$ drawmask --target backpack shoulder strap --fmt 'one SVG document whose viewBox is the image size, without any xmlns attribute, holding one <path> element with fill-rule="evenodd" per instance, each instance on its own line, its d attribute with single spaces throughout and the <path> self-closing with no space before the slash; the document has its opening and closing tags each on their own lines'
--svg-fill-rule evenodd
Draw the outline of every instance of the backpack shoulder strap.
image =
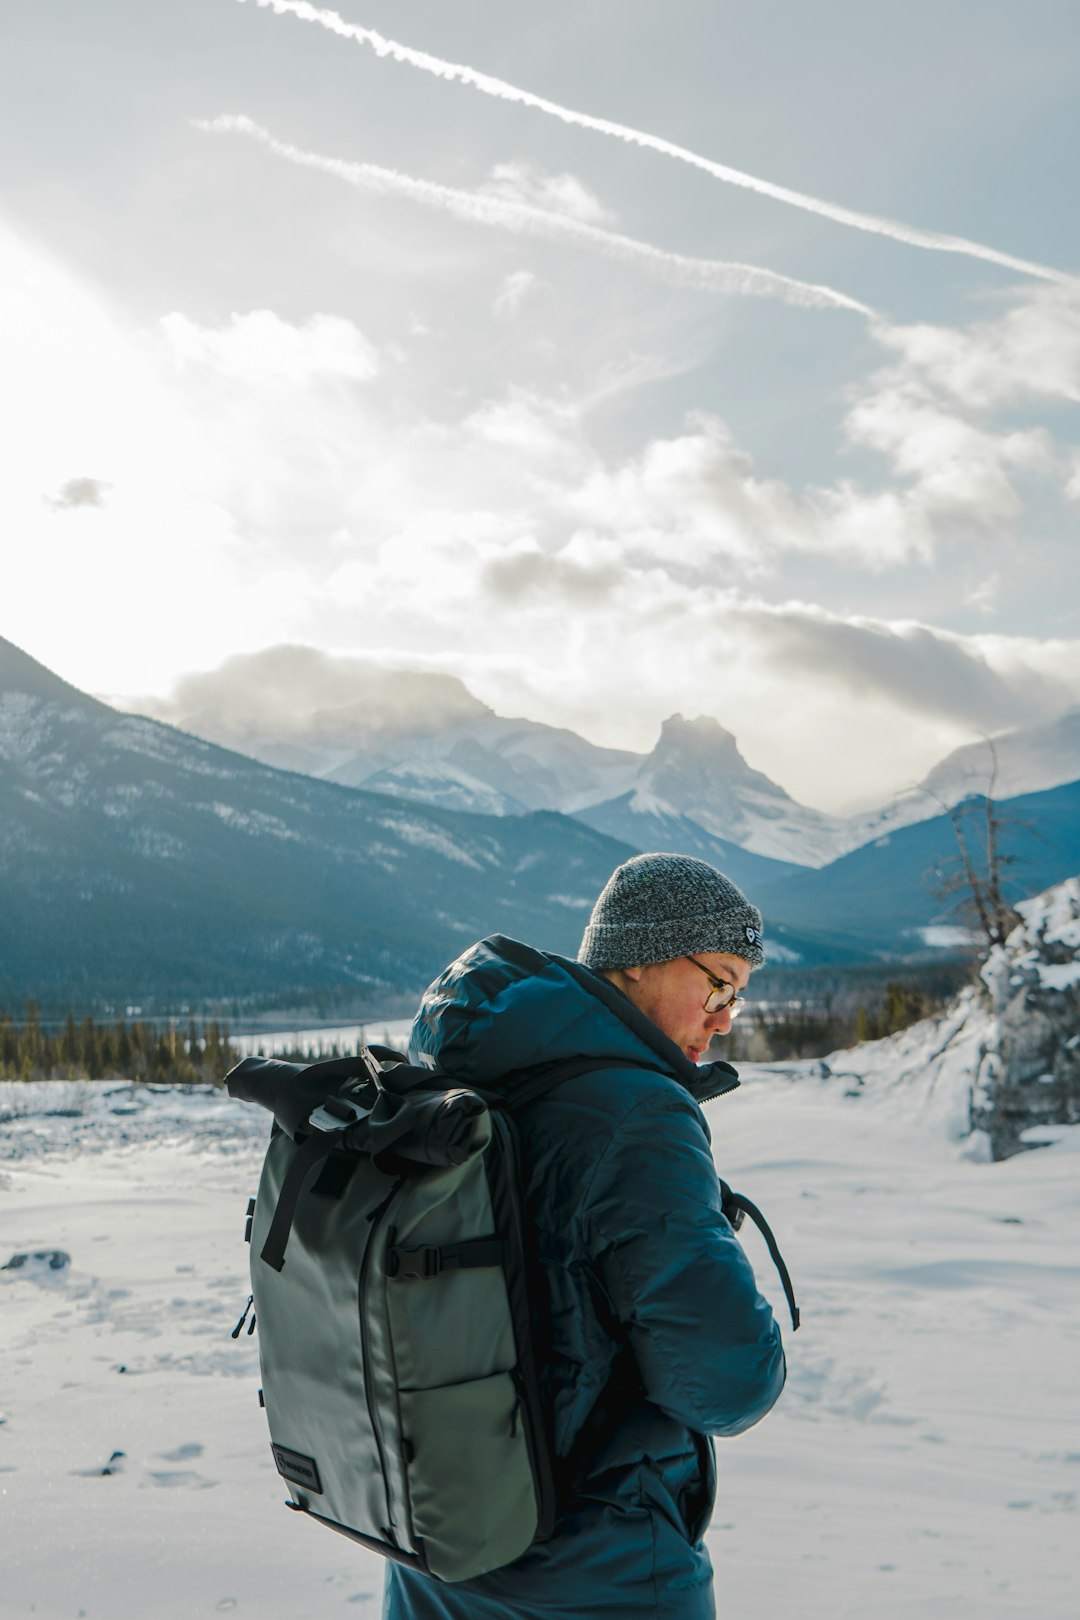
<svg viewBox="0 0 1080 1620">
<path fill-rule="evenodd" d="M 491 1091 L 475 1088 L 490 1106 L 515 1114 L 564 1083 L 587 1073 L 614 1068 L 649 1068 L 647 1063 L 621 1058 L 580 1056 L 516 1071 L 506 1089 Z"/>
<path fill-rule="evenodd" d="M 780 1278 L 790 1311 L 793 1331 L 797 1331 L 800 1324 L 800 1311 L 796 1302 L 789 1272 L 774 1235 L 766 1219 L 758 1207 L 744 1195 L 735 1191 L 721 1179 L 722 1211 L 736 1232 L 742 1224 L 744 1216 L 748 1215 L 761 1233 Z"/>
</svg>

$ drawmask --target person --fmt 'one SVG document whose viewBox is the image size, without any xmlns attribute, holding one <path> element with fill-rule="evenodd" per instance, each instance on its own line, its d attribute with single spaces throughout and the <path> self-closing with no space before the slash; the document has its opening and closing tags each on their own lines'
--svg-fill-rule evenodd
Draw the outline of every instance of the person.
<svg viewBox="0 0 1080 1620">
<path fill-rule="evenodd" d="M 542 1384 L 561 1490 L 555 1533 L 509 1565 L 458 1585 L 446 1585 L 398 1564 L 387 1568 L 384 1620 L 707 1620 L 715 1615 L 711 1564 L 703 1540 L 716 1492 L 712 1436 L 738 1435 L 766 1415 L 782 1391 L 786 1368 L 779 1329 L 722 1207 L 702 1103 L 738 1084 L 730 1065 L 703 1061 L 713 1036 L 726 1034 L 753 969 L 763 963 L 762 917 L 731 881 L 704 860 L 652 852 L 618 866 L 595 904 L 575 962 L 495 936 L 466 951 L 426 992 L 414 1025 L 409 1056 L 476 1084 L 492 1084 L 516 1069 L 580 1056 L 600 1061 L 531 1104 L 519 1114 L 526 1209 L 544 1286 Z"/>
</svg>

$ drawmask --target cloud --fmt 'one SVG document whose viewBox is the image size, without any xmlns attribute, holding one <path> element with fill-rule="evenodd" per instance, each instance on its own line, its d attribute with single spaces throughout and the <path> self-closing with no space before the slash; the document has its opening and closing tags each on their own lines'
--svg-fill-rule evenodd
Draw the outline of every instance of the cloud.
<svg viewBox="0 0 1080 1620">
<path fill-rule="evenodd" d="M 717 162 L 654 135 L 612 121 L 580 113 L 462 64 L 452 63 L 393 41 L 371 29 L 346 22 L 334 11 L 312 5 L 306 0 L 255 0 L 259 6 L 317 24 L 343 38 L 373 48 L 377 55 L 416 67 L 445 80 L 458 81 L 482 93 L 543 112 L 565 123 L 618 139 L 690 165 L 723 182 L 738 186 L 839 223 L 925 249 L 966 255 L 1056 283 L 1075 284 L 1075 278 L 1053 269 L 958 236 L 921 230 L 901 222 L 852 210 L 816 197 L 784 187 Z"/>
<path fill-rule="evenodd" d="M 625 577 L 625 570 L 613 547 L 606 548 L 609 554 L 590 557 L 574 555 L 580 548 L 573 543 L 557 554 L 546 552 L 534 543 L 525 542 L 505 554 L 489 559 L 482 568 L 478 581 L 480 589 L 494 604 L 517 611 L 530 601 L 557 601 L 571 611 L 604 607 L 610 604 Z"/>
<path fill-rule="evenodd" d="M 557 465 L 566 476 L 590 462 L 591 457 L 584 440 L 581 413 L 573 404 L 543 399 L 520 390 L 511 390 L 504 398 L 489 401 L 471 412 L 462 420 L 461 431 L 484 447 L 519 453 L 524 465 L 543 475 L 544 488 Z"/>
<path fill-rule="evenodd" d="M 452 675 L 400 667 L 394 662 L 330 653 L 308 645 L 283 644 L 228 658 L 215 668 L 182 676 L 167 695 L 134 699 L 137 710 L 227 743 L 257 738 L 338 745 L 346 749 L 360 736 L 388 729 L 423 732 L 483 716 L 487 709 Z"/>
<path fill-rule="evenodd" d="M 197 426 L 199 450 L 186 474 L 192 496 L 227 510 L 239 531 L 262 548 L 259 570 L 265 592 L 272 590 L 276 564 L 291 562 L 291 552 L 277 553 L 282 544 L 320 546 L 356 513 L 365 483 L 372 500 L 388 474 L 381 451 L 373 451 L 366 427 L 379 414 L 367 388 L 380 371 L 375 345 L 349 320 L 320 313 L 294 324 L 265 309 L 234 315 L 220 327 L 205 327 L 176 312 L 166 315 L 146 340 L 147 349 L 174 379 L 189 422 Z"/>
<path fill-rule="evenodd" d="M 200 368 L 253 388 L 278 387 L 294 388 L 322 384 L 368 382 L 379 372 L 376 349 L 351 321 L 338 316 L 315 314 L 299 325 L 293 325 L 266 309 L 232 316 L 228 325 L 217 330 L 201 327 L 177 312 L 164 317 L 159 326 L 167 353 L 178 371 Z"/>
<path fill-rule="evenodd" d="M 565 215 L 581 222 L 597 226 L 609 226 L 615 223 L 616 216 L 581 180 L 569 173 L 549 174 L 528 162 L 501 162 L 493 168 L 489 177 L 477 190 L 476 194 Z"/>
<path fill-rule="evenodd" d="M 935 537 L 926 512 L 901 491 L 863 491 L 849 481 L 798 493 L 782 480 L 760 475 L 750 454 L 737 444 L 725 422 L 704 413 L 693 413 L 684 434 L 650 441 L 641 452 L 613 468 L 597 462 L 578 488 L 567 492 L 564 505 L 575 520 L 594 533 L 618 536 L 631 555 L 649 556 L 675 571 L 693 575 L 707 572 L 722 558 L 738 565 L 745 577 L 774 573 L 787 555 L 828 558 L 877 571 L 911 562 L 928 563 L 934 555 Z"/>
<path fill-rule="evenodd" d="M 540 283 L 540 278 L 533 272 L 526 269 L 508 274 L 502 281 L 497 290 L 492 311 L 499 320 L 512 320 L 518 315 L 525 302 L 534 295 Z"/>
<path fill-rule="evenodd" d="M 1015 296 L 1015 305 L 996 318 L 978 321 L 963 329 L 917 323 L 909 325 L 875 324 L 874 335 L 878 342 L 901 355 L 904 376 L 916 379 L 974 411 L 986 411 L 1011 401 L 1035 399 L 1080 402 L 1080 288 L 1031 288 Z"/>
<path fill-rule="evenodd" d="M 619 536 L 629 553 L 670 559 L 677 568 L 680 558 L 701 569 L 719 557 L 733 558 L 752 568 L 761 565 L 768 553 L 795 544 L 814 522 L 783 482 L 758 477 L 751 457 L 735 444 L 727 426 L 717 418 L 696 414 L 688 431 L 677 437 L 651 440 L 640 454 L 613 468 L 597 464 L 578 489 L 568 494 L 567 510 L 592 532 Z"/>
<path fill-rule="evenodd" d="M 609 414 L 589 415 L 603 388 L 577 398 L 513 388 L 484 399 L 442 395 L 438 409 L 392 357 L 393 331 L 376 348 L 358 324 L 256 310 L 204 325 L 179 312 L 140 337 L 118 331 L 87 296 L 53 283 L 30 256 L 17 317 L 0 309 L 0 333 L 19 364 L 0 375 L 0 396 L 13 436 L 0 517 L 22 543 L 5 558 L 5 607 L 22 643 L 84 687 L 141 692 L 187 669 L 284 641 L 360 651 L 375 665 L 457 675 L 496 709 L 581 728 L 596 741 L 647 749 L 664 717 L 676 711 L 710 711 L 741 736 L 753 762 L 807 801 L 836 803 L 917 779 L 945 752 L 983 730 L 1048 716 L 1080 695 L 1080 663 L 1075 642 L 950 634 L 927 626 L 827 612 L 804 601 L 768 603 L 768 594 L 812 595 L 815 557 L 862 570 L 932 558 L 953 521 L 922 492 L 947 454 L 966 465 L 984 454 L 1008 482 L 1047 475 L 1039 444 L 1010 422 L 1000 428 L 889 349 L 891 381 L 877 373 L 854 400 L 882 462 L 879 484 L 797 488 L 767 472 L 719 417 L 704 415 L 613 452 Z M 45 504 L 88 467 L 109 496 L 66 522 Z M 302 681 L 286 663 L 250 676 L 272 713 Z M 1019 432 L 999 461 L 992 440 Z M 996 567 L 981 542 L 977 562 L 987 575 Z M 976 562 L 963 556 L 957 571 L 970 583 Z M 315 694 L 328 712 L 335 702 L 329 684 Z M 95 602 L 93 637 L 86 630 L 86 601 Z"/>
<path fill-rule="evenodd" d="M 1013 304 L 991 320 L 980 319 L 965 327 L 904 326 L 873 322 L 873 338 L 897 358 L 858 387 L 844 425 L 849 445 L 874 451 L 887 458 L 895 483 L 891 494 L 896 510 L 911 541 L 911 553 L 928 561 L 944 535 L 954 541 L 969 533 L 1008 534 L 1024 513 L 1023 481 L 1039 477 L 1047 489 L 1068 478 L 1062 451 L 1046 428 L 1016 425 L 1015 414 L 1029 408 L 1033 399 L 1070 403 L 1080 398 L 1080 293 L 1052 287 L 1015 292 Z M 827 500 L 851 509 L 851 521 L 862 521 L 865 495 L 842 483 Z"/>
<path fill-rule="evenodd" d="M 289 162 L 333 175 L 347 184 L 375 194 L 402 196 L 475 224 L 507 230 L 524 235 L 578 244 L 678 286 L 721 295 L 776 298 L 801 308 L 842 309 L 868 316 L 874 313 L 865 305 L 832 288 L 800 281 L 763 268 L 734 262 L 697 259 L 670 252 L 587 223 L 578 218 L 486 192 L 449 187 L 368 163 L 351 162 L 306 151 L 280 140 L 243 115 L 223 115 L 212 120 L 196 120 L 196 127 L 210 134 L 243 134 Z"/>
<path fill-rule="evenodd" d="M 53 496 L 46 498 L 49 506 L 58 511 L 67 510 L 83 507 L 102 507 L 105 503 L 105 495 L 110 486 L 107 481 L 83 476 L 68 479 Z"/>
<path fill-rule="evenodd" d="M 926 517 L 959 515 L 986 526 L 1010 523 L 1019 516 L 1022 504 L 1009 475 L 1013 472 L 1048 470 L 1053 461 L 1049 434 L 1040 429 L 993 432 L 943 407 L 929 390 L 884 373 L 877 387 L 868 392 L 847 415 L 846 428 L 849 440 L 887 455 L 899 477 L 912 481 L 910 504 Z"/>
<path fill-rule="evenodd" d="M 968 590 L 963 597 L 964 605 L 974 609 L 985 617 L 990 617 L 997 613 L 1004 581 L 1001 573 L 995 571 Z"/>
<path fill-rule="evenodd" d="M 762 651 L 767 650 L 773 670 L 801 678 L 807 676 L 852 698 L 890 703 L 907 715 L 948 720 L 979 730 L 1029 722 L 1065 707 L 1080 678 L 1080 643 L 1059 643 L 1052 649 L 1034 638 L 964 637 L 916 622 L 892 622 L 864 617 L 846 618 L 806 604 L 743 604 L 737 615 Z"/>
</svg>

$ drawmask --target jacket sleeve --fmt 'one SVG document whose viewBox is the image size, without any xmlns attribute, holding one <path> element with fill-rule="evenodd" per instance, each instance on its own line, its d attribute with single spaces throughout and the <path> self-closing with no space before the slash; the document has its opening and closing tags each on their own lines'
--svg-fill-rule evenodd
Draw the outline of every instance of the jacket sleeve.
<svg viewBox="0 0 1080 1620">
<path fill-rule="evenodd" d="M 719 1181 L 696 1106 L 667 1092 L 644 1100 L 620 1123 L 590 1181 L 583 1210 L 586 1243 L 600 1280 L 635 1356 L 647 1399 L 692 1430 L 719 1435 L 736 1435 L 756 1423 L 773 1407 L 787 1374 L 780 1333 L 769 1306 L 757 1290 L 753 1270 L 721 1208 Z"/>
</svg>

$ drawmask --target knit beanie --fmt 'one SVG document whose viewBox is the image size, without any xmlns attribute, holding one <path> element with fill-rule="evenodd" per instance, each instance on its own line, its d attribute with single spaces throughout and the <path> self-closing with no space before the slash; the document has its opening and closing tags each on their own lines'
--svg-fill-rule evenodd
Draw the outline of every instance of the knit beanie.
<svg viewBox="0 0 1080 1620">
<path fill-rule="evenodd" d="M 701 952 L 721 952 L 737 956 L 756 967 L 764 963 L 761 914 L 720 870 L 699 859 L 674 853 L 649 853 L 633 857 L 615 870 L 596 902 L 579 949 L 579 960 L 593 970 L 643 966 Z"/>
</svg>

